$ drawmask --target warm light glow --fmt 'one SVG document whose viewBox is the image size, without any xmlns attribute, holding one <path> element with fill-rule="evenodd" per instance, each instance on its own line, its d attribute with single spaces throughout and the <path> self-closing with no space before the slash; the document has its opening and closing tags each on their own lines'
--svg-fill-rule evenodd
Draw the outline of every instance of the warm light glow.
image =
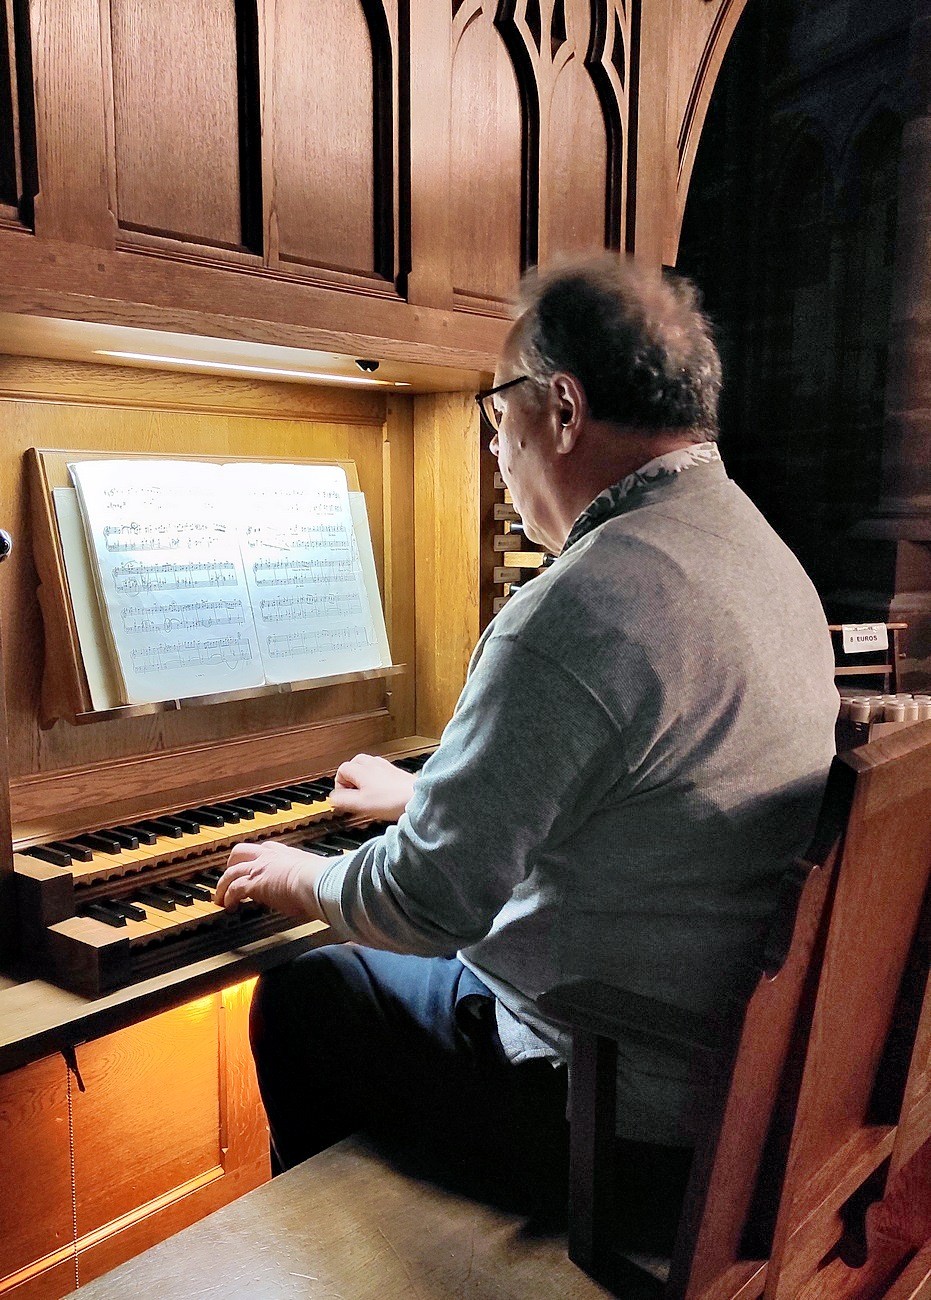
<svg viewBox="0 0 931 1300">
<path fill-rule="evenodd" d="M 286 369 L 229 362 L 188 359 L 141 353 L 97 349 L 94 354 L 125 360 L 132 360 L 185 368 L 194 367 L 219 372 L 249 373 L 257 375 L 321 381 L 332 383 L 365 386 L 411 387 L 410 382 L 383 380 L 362 376 L 346 376 L 333 373 Z"/>
</svg>

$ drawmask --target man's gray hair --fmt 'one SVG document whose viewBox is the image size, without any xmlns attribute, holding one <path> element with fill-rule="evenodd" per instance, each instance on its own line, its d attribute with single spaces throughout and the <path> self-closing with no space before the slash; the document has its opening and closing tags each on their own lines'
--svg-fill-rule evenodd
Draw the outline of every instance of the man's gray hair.
<svg viewBox="0 0 931 1300">
<path fill-rule="evenodd" d="M 592 417 L 625 427 L 648 430 L 692 430 L 696 441 L 717 439 L 717 415 L 722 369 L 709 322 L 699 308 L 697 289 L 684 278 L 669 278 L 624 256 L 610 255 L 563 264 L 541 273 L 531 272 L 522 283 L 520 343 L 523 369 L 540 392 L 555 372 L 571 372 L 584 388 Z"/>
</svg>

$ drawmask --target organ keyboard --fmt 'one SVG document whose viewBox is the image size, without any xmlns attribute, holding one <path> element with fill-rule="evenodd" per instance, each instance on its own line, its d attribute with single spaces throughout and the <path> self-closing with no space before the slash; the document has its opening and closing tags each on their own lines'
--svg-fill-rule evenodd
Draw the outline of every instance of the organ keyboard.
<svg viewBox="0 0 931 1300">
<path fill-rule="evenodd" d="M 56 839 L 14 845 L 14 867 L 23 950 L 33 970 L 78 993 L 94 997 L 216 951 L 233 948 L 295 925 L 295 921 L 248 901 L 232 914 L 212 901 L 231 846 L 239 842 L 274 838 L 325 858 L 352 851 L 385 828 L 383 823 L 338 816 L 327 799 L 335 778 L 326 774 L 116 825 L 100 827 Z M 387 755 L 407 771 L 418 772 L 431 751 L 398 742 Z"/>
</svg>

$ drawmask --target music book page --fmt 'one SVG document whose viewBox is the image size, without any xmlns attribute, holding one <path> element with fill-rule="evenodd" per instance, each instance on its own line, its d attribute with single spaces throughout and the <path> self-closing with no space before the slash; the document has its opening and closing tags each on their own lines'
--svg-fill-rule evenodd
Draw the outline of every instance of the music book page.
<svg viewBox="0 0 931 1300">
<path fill-rule="evenodd" d="M 264 680 L 238 539 L 222 493 L 222 466 L 201 461 L 85 461 L 71 467 L 88 538 L 90 555 L 112 647 L 127 703 L 147 703 L 262 685 Z"/>
<path fill-rule="evenodd" d="M 298 682 L 391 665 L 363 500 L 352 503 L 344 470 L 334 465 L 205 462 L 138 459 L 82 461 L 69 466 L 79 502 L 100 609 L 124 704 L 149 703 L 223 693 L 262 685 Z"/>
<path fill-rule="evenodd" d="M 353 524 L 346 475 L 340 466 L 288 464 L 231 463 L 224 466 L 224 488 L 236 504 L 246 575 L 267 682 L 291 682 L 383 666 Z"/>
</svg>

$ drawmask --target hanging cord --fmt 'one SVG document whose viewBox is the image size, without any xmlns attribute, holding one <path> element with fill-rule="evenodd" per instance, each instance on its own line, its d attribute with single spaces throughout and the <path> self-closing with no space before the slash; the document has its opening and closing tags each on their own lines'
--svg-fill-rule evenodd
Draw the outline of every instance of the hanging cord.
<svg viewBox="0 0 931 1300">
<path fill-rule="evenodd" d="M 73 1256 L 75 1289 L 79 1288 L 78 1230 L 77 1213 L 74 1128 L 72 1077 L 77 1080 L 79 1092 L 85 1092 L 86 1088 L 77 1063 L 75 1046 L 70 1044 L 61 1050 L 66 1066 L 67 1094 L 67 1105 L 72 1223 Z"/>
</svg>

